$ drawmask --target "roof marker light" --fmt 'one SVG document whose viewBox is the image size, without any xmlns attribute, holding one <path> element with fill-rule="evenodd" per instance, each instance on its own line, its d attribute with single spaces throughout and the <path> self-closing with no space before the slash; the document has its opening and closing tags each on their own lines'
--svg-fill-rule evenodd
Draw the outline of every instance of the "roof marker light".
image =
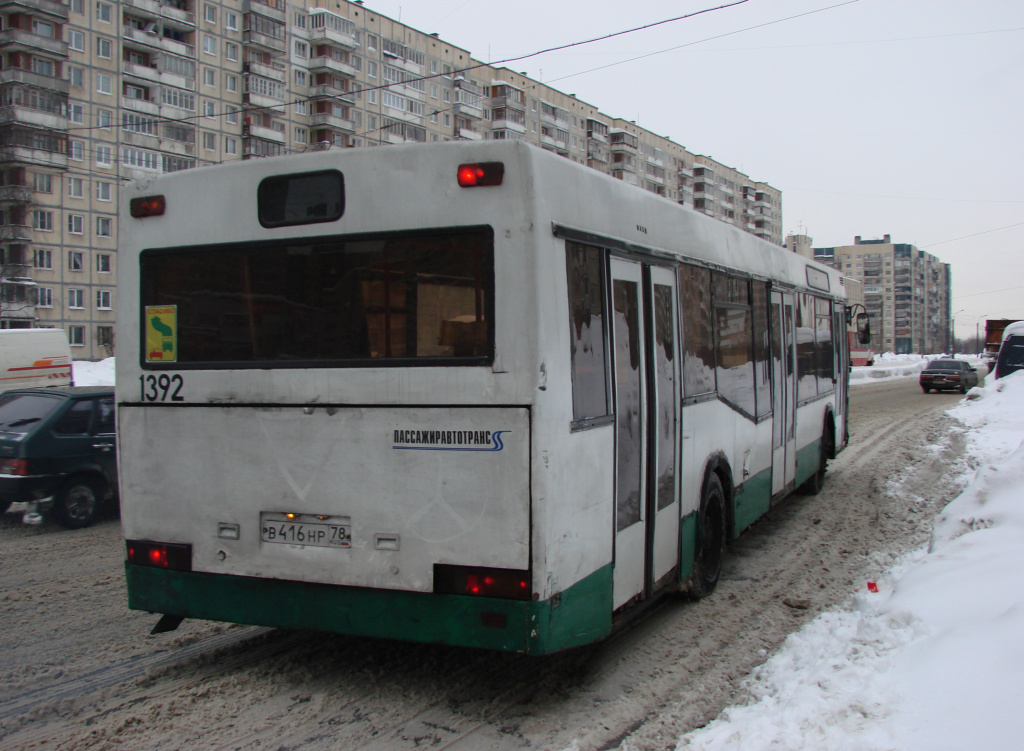
<svg viewBox="0 0 1024 751">
<path fill-rule="evenodd" d="M 143 218 L 153 216 L 159 216 L 165 214 L 166 203 L 164 195 L 157 195 L 130 199 L 130 215 L 134 218 Z"/>
<path fill-rule="evenodd" d="M 504 173 L 504 164 L 500 162 L 486 162 L 482 163 L 463 164 L 459 166 L 457 174 L 458 184 L 462 187 L 472 187 L 502 185 Z"/>
</svg>

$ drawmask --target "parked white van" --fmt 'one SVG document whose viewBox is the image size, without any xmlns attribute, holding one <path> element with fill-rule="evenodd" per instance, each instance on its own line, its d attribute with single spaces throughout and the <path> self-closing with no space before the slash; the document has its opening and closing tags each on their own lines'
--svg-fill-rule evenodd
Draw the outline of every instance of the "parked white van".
<svg viewBox="0 0 1024 751">
<path fill-rule="evenodd" d="M 70 349 L 66 333 L 63 329 L 0 329 L 0 391 L 18 388 L 73 385 Z"/>
</svg>

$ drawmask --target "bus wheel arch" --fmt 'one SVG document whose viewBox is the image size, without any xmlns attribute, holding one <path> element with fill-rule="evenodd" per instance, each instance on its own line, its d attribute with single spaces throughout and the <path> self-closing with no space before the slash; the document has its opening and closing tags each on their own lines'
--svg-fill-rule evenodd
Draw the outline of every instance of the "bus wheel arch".
<svg viewBox="0 0 1024 751">
<path fill-rule="evenodd" d="M 696 598 L 706 597 L 714 591 L 720 578 L 726 547 L 731 537 L 732 521 L 732 494 L 731 471 L 724 456 L 718 455 L 711 458 L 706 467 L 701 488 L 701 498 L 696 520 L 693 569 L 688 588 L 691 595 Z"/>
<path fill-rule="evenodd" d="M 830 410 L 826 410 L 819 452 L 819 464 L 813 474 L 806 480 L 801 489 L 809 495 L 818 495 L 823 488 L 827 469 L 827 462 L 836 457 L 835 425 L 834 413 Z"/>
</svg>

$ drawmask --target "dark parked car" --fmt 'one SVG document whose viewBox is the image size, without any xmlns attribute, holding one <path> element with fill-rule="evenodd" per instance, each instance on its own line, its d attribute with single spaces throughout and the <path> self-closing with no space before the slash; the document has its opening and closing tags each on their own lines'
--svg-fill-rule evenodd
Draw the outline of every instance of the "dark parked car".
<svg viewBox="0 0 1024 751">
<path fill-rule="evenodd" d="M 935 360 L 928 363 L 927 367 L 920 373 L 920 385 L 924 392 L 928 393 L 932 390 L 958 389 L 961 393 L 966 393 L 968 389 L 978 385 L 979 381 L 976 369 L 966 362 L 958 360 Z"/>
<path fill-rule="evenodd" d="M 117 495 L 117 477 L 114 393 L 111 387 L 60 387 L 13 390 L 0 394 L 0 514 L 14 502 L 36 502 L 40 511 L 50 511 L 59 523 L 70 529 L 86 527 L 94 521 L 103 501 Z"/>
</svg>

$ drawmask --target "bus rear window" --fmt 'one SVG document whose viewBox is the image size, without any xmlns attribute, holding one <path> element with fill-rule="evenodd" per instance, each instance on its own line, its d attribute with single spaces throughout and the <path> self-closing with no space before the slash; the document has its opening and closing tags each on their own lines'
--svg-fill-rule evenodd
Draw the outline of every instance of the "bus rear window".
<svg viewBox="0 0 1024 751">
<path fill-rule="evenodd" d="M 220 246 L 144 252 L 140 258 L 142 315 L 155 306 L 175 308 L 176 360 L 172 366 L 238 367 L 275 365 L 290 367 L 398 364 L 488 364 L 493 358 L 493 236 L 489 227 L 466 230 L 392 234 L 358 238 L 335 237 L 249 246 Z M 143 346 L 143 365 L 158 366 Z"/>
</svg>

